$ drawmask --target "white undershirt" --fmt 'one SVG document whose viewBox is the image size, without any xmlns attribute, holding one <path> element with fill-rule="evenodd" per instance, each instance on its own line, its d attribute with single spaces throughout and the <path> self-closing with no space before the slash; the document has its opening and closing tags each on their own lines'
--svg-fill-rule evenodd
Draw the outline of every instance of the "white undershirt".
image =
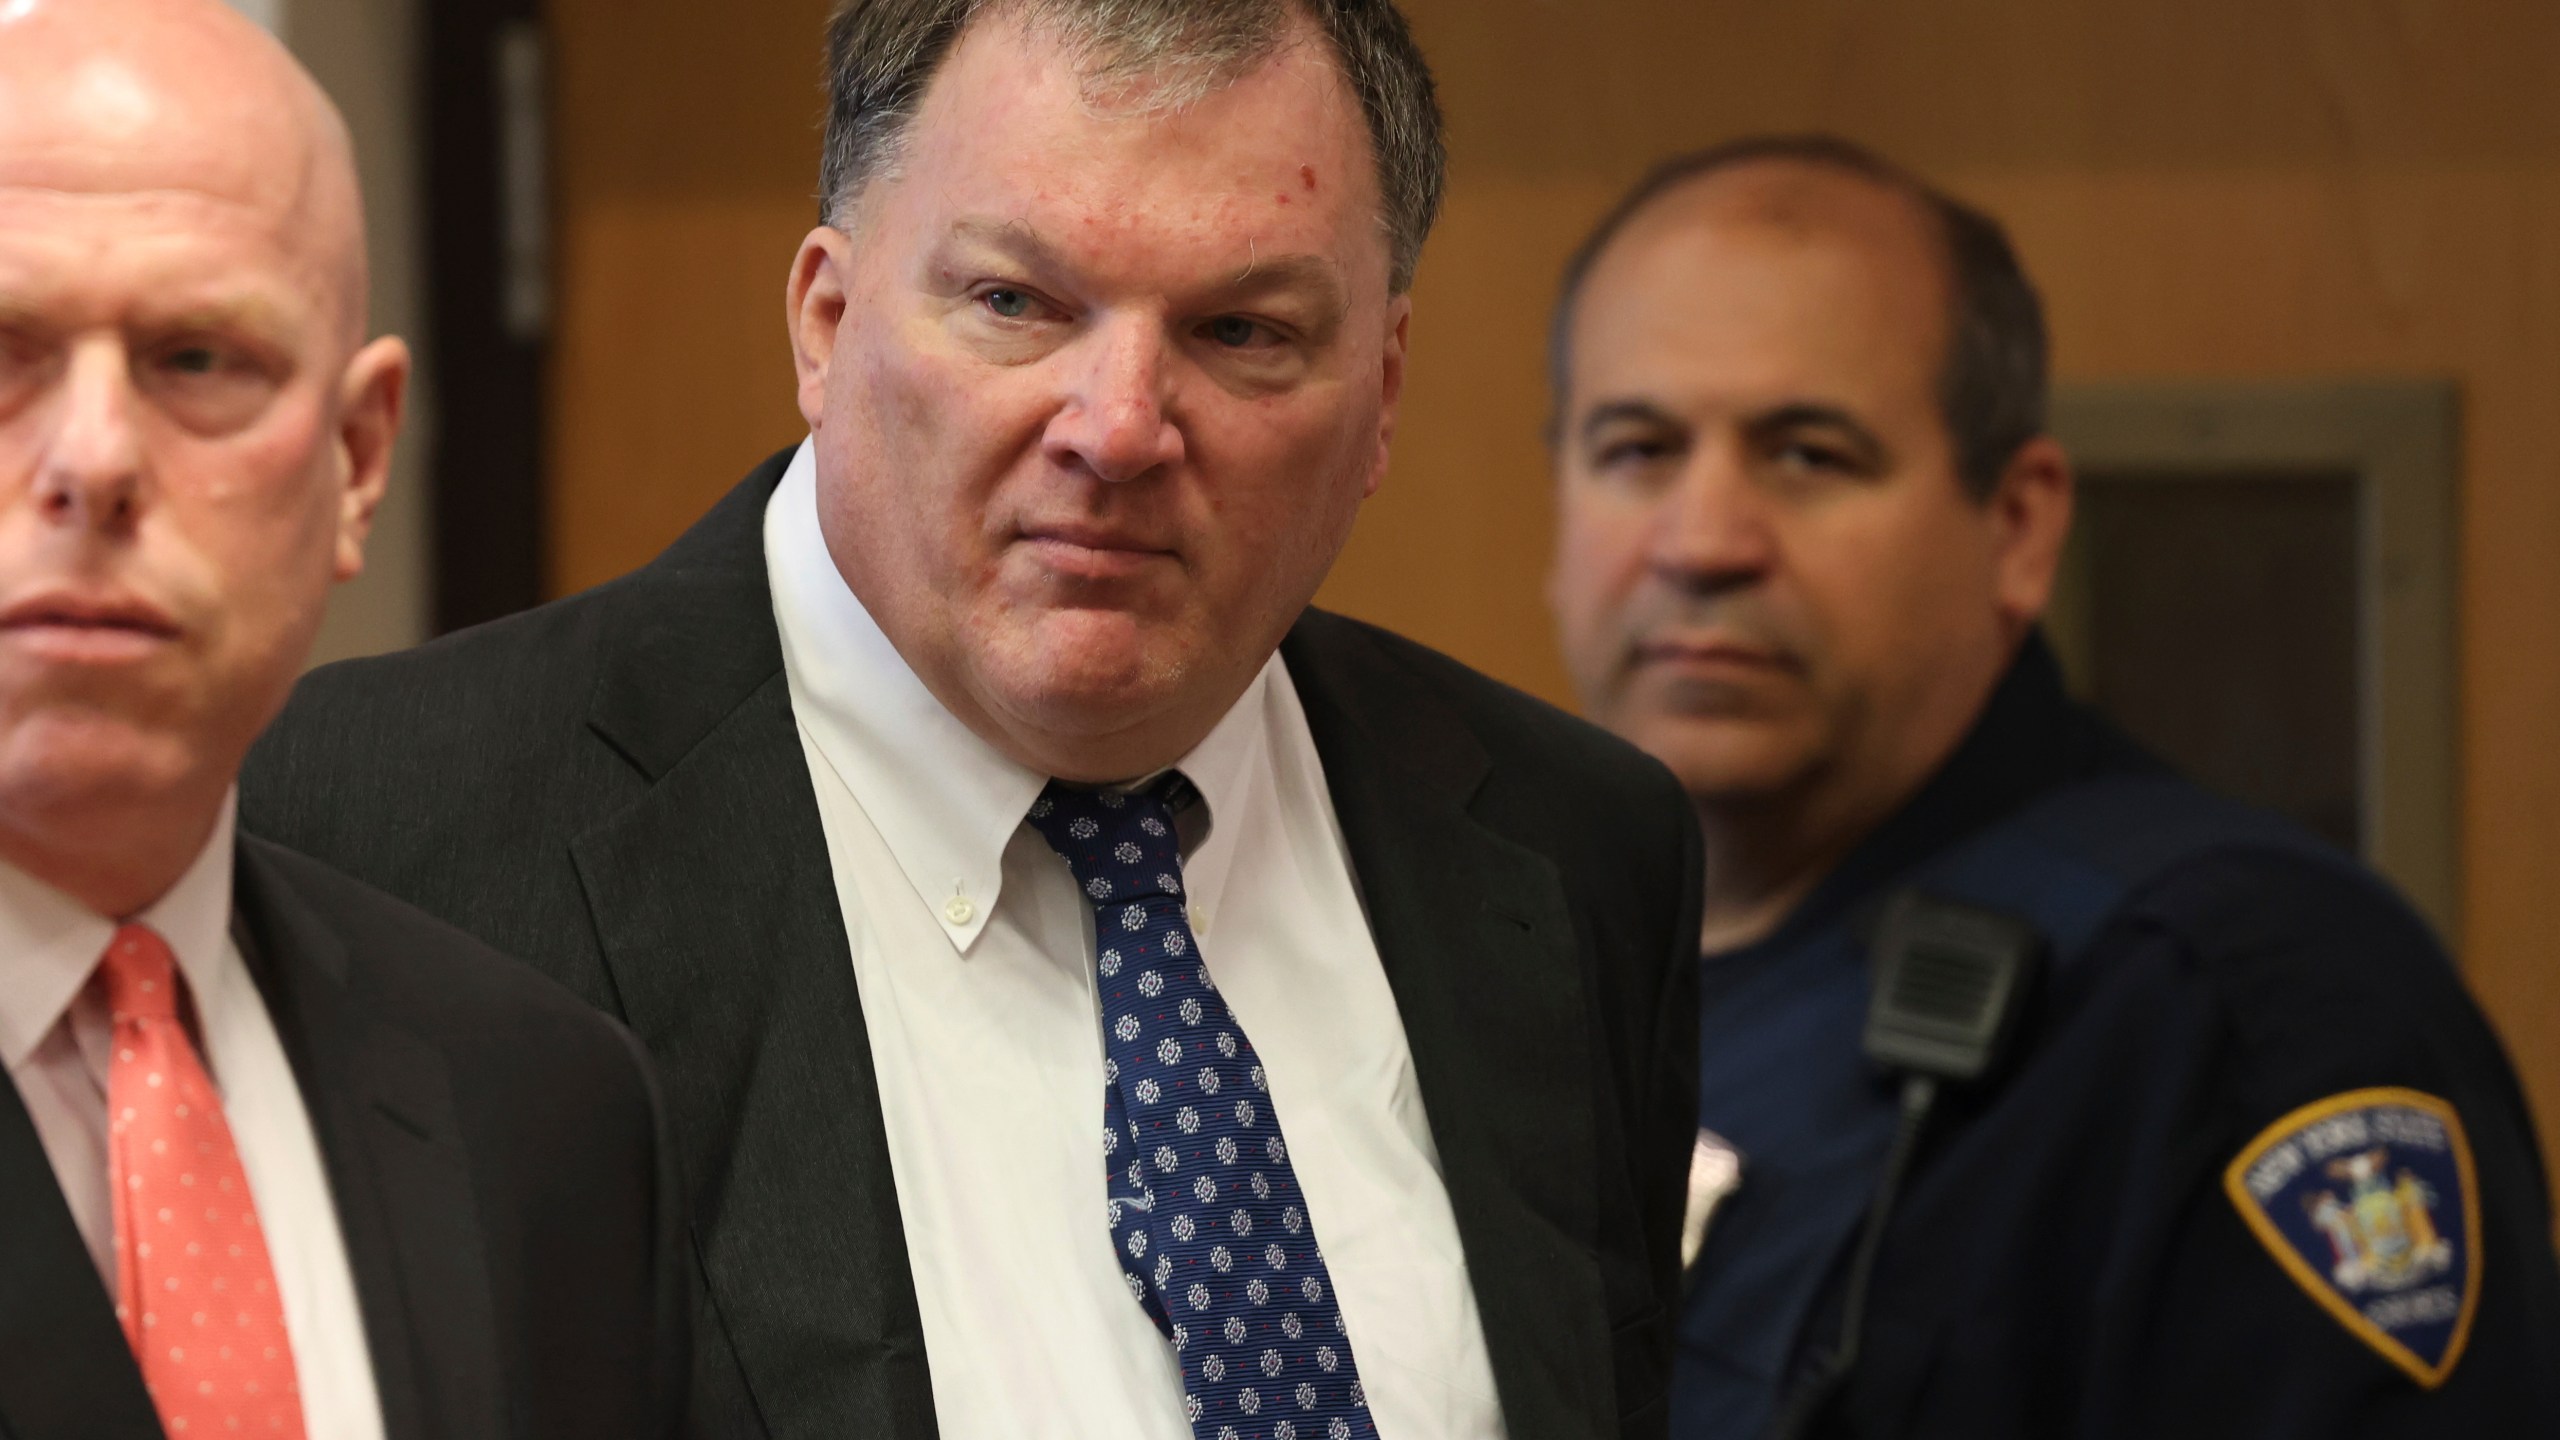
<svg viewBox="0 0 2560 1440">
<path fill-rule="evenodd" d="M 153 928 L 170 945 L 194 1006 L 205 1064 L 222 1100 L 276 1274 L 309 1437 L 315 1440 L 380 1440 L 383 1429 L 360 1310 L 318 1144 L 283 1047 L 230 933 L 236 798 L 227 799 L 214 833 L 191 867 L 162 898 L 131 919 Z M 100 988 L 88 983 L 118 925 L 6 863 L 0 863 L 0 1055 L 31 1117 L 70 1210 L 112 1298 L 117 1266 L 109 1176 L 107 1085 L 113 1023 Z"/>
<path fill-rule="evenodd" d="M 788 676 L 851 946 L 930 1363 L 940 1433 L 951 1440 L 1065 1436 L 1191 1440 L 1175 1355 L 1124 1284 L 1106 1226 L 1100 1041 L 1090 908 L 1064 865 L 1023 819 L 1046 781 L 980 741 L 932 698 L 843 582 L 817 529 L 813 449 L 804 443 L 766 509 L 765 550 Z M 1286 668 L 1275 656 L 1211 735 L 1177 764 L 1205 799 L 1207 833 L 1186 822 L 1184 878 L 1205 960 L 1262 1062 L 1344 1315 L 1373 1416 L 1384 1440 L 1492 1440 L 1503 1432 L 1482 1331 L 1397 1010 L 1369 932 L 1316 752 Z"/>
</svg>

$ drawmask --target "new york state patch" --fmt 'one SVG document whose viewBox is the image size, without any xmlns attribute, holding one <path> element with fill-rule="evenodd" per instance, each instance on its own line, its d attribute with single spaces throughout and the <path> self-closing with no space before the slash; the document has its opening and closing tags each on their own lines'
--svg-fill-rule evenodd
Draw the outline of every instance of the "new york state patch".
<svg viewBox="0 0 2560 1440">
<path fill-rule="evenodd" d="M 2290 1113 L 2260 1134 L 2230 1162 L 2224 1188 L 2248 1225 L 2292 1279 L 2358 1338 L 2430 1390 L 2450 1376 L 2466 1344 L 2481 1285 L 2478 1197 L 2469 1142 L 2454 1108 L 2440 1098 L 2405 1088 L 2376 1088 L 2340 1093 Z"/>
</svg>

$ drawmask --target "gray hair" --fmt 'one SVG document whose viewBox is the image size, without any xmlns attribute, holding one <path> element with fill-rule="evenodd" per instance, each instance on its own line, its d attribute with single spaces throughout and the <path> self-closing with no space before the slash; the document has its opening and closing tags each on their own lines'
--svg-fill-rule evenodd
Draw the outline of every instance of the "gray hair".
<svg viewBox="0 0 2560 1440">
<path fill-rule="evenodd" d="M 1976 500 L 1989 500 L 2012 456 L 2047 429 L 2049 342 L 2041 301 L 2000 222 L 1861 145 L 1829 134 L 1749 136 L 1663 161 L 1622 198 L 1578 248 L 1565 271 L 1549 334 L 1551 382 L 1558 405 L 1564 403 L 1570 362 L 1570 329 L 1579 294 L 1602 253 L 1635 216 L 1669 191 L 1711 175 L 1750 164 L 1775 161 L 1817 166 L 1857 176 L 1907 197 L 1926 214 L 1941 239 L 1951 294 L 1947 346 L 1939 371 L 1939 410 L 1954 447 L 1959 478 Z"/>
<path fill-rule="evenodd" d="M 894 170 L 902 143 L 934 75 L 971 22 L 994 13 L 1013 14 L 1061 39 L 1082 63 L 1087 92 L 1156 107 L 1180 107 L 1240 77 L 1281 47 L 1292 19 L 1303 15 L 1320 30 L 1364 114 L 1382 199 L 1380 225 L 1389 250 L 1392 293 L 1409 290 L 1422 246 L 1437 215 L 1446 179 L 1442 123 L 1428 66 L 1393 0 L 839 0 L 827 30 L 828 110 L 820 177 L 821 219 L 842 229 L 869 182 Z"/>
</svg>

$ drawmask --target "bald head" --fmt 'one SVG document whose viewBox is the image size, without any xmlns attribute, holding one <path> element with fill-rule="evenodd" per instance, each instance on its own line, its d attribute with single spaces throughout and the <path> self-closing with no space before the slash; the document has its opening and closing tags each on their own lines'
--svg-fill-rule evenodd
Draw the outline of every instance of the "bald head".
<svg viewBox="0 0 2560 1440">
<path fill-rule="evenodd" d="M 55 191 L 67 196 L 154 195 L 212 203 L 267 233 L 314 283 L 349 351 L 363 338 L 367 276 L 361 206 L 349 136 L 334 105 L 297 61 L 272 36 L 218 0 L 0 0 L 0 190 Z"/>
<path fill-rule="evenodd" d="M 1987 495 L 2008 459 L 2046 426 L 2048 345 L 2042 305 L 1999 221 L 1872 151 L 1837 137 L 1816 134 L 1749 137 L 1669 159 L 1659 165 L 1610 211 L 1568 262 L 1553 318 L 1549 360 L 1558 405 L 1564 405 L 1572 368 L 1572 331 L 1585 282 L 1633 229 L 1716 228 L 1839 242 L 1883 258 L 1920 261 L 1927 274 L 1915 282 L 1942 307 L 1939 316 L 1896 334 L 1898 339 L 1936 338 L 1940 405 L 1962 479 L 1978 496 Z"/>
<path fill-rule="evenodd" d="M 358 574 L 402 413 L 410 356 L 396 337 L 367 340 L 363 233 L 350 144 L 341 120 L 310 78 L 270 36 L 214 0 L 0 0 L 0 860 L 111 917 L 134 913 L 160 894 L 206 844 L 248 745 L 279 707 L 305 660 L 332 584 Z"/>
<path fill-rule="evenodd" d="M 1663 247 L 1716 253 L 1764 249 L 1800 253 L 1819 248 L 1853 256 L 1896 277 L 1876 298 L 1885 312 L 1875 317 L 1880 335 L 1911 349 L 1925 368 L 1947 349 L 1954 291 L 1944 229 L 1921 200 L 1901 188 L 1837 166 L 1791 158 L 1760 158 L 1718 168 L 1668 186 L 1626 217 L 1608 245 L 1595 254 L 1587 276 L 1595 282 Z"/>
</svg>

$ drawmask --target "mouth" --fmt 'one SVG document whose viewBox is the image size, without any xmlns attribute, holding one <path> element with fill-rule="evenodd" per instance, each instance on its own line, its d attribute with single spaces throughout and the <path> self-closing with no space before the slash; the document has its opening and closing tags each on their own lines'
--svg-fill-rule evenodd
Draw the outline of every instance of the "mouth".
<svg viewBox="0 0 2560 1440">
<path fill-rule="evenodd" d="M 1073 523 L 1024 527 L 1015 543 L 1026 549 L 1041 567 L 1063 580 L 1105 582 L 1130 579 L 1178 558 L 1175 549 L 1154 543 L 1150 538 L 1104 526 Z"/>
<path fill-rule="evenodd" d="M 181 627 L 165 610 L 137 597 L 47 592 L 22 599 L 0 609 L 0 640 L 31 649 L 42 658 L 70 663 L 99 664 L 125 663 L 153 655 L 181 637 Z"/>
<path fill-rule="evenodd" d="M 1633 647 L 1632 658 L 1636 667 L 1681 673 L 1726 675 L 1790 673 L 1799 668 L 1793 655 L 1780 648 L 1753 643 L 1733 637 L 1709 634 L 1690 636 L 1648 636 Z"/>
</svg>

